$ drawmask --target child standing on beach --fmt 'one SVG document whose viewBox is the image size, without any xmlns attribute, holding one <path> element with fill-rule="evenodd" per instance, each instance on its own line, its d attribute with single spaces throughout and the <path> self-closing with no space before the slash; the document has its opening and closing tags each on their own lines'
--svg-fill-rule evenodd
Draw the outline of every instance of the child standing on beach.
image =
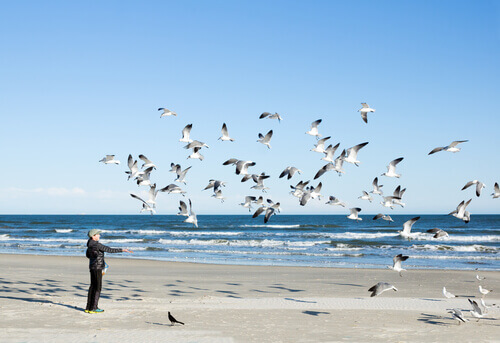
<svg viewBox="0 0 500 343">
<path fill-rule="evenodd" d="M 98 308 L 98 303 L 102 286 L 102 281 L 103 271 L 105 267 L 104 252 L 113 253 L 127 252 L 132 254 L 131 250 L 119 248 L 111 248 L 100 243 L 99 242 L 101 230 L 93 229 L 88 232 L 89 239 L 87 245 L 86 257 L 89 258 L 89 264 L 91 283 L 89 288 L 87 305 L 85 311 L 87 313 L 100 313 L 105 311 Z"/>
</svg>

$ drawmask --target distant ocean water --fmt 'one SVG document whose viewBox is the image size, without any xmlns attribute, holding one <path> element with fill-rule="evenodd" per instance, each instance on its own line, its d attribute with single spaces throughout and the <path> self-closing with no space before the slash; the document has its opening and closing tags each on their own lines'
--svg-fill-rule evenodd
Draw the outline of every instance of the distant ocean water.
<svg viewBox="0 0 500 343">
<path fill-rule="evenodd" d="M 470 223 L 466 224 L 454 217 L 443 215 L 424 215 L 414 224 L 412 232 L 420 232 L 414 239 L 408 240 L 401 238 L 397 231 L 402 229 L 403 223 L 416 215 L 393 215 L 394 223 L 379 220 L 374 222 L 371 216 L 362 216 L 363 221 L 357 222 L 348 219 L 343 215 L 280 215 L 273 216 L 266 225 L 262 218 L 252 219 L 250 215 L 198 215 L 199 229 L 183 222 L 184 217 L 170 215 L 0 215 L 0 253 L 17 253 L 21 254 L 85 256 L 88 229 L 96 228 L 102 230 L 101 243 L 113 247 L 126 247 L 134 250 L 134 254 L 120 254 L 115 256 L 158 260 L 226 264 L 376 268 L 385 268 L 392 263 L 392 256 L 401 253 L 411 256 L 403 265 L 409 268 L 436 269 L 469 269 L 500 270 L 500 215 L 473 215 Z M 435 239 L 425 231 L 435 227 L 441 228 L 451 235 L 446 238 Z"/>
</svg>

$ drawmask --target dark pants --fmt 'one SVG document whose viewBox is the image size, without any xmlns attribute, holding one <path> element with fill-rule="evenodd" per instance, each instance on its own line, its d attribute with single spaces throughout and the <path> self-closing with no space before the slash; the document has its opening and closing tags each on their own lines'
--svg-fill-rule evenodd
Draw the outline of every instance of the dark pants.
<svg viewBox="0 0 500 343">
<path fill-rule="evenodd" d="M 90 272 L 91 282 L 88 293 L 88 299 L 87 303 L 86 310 L 92 311 L 97 309 L 102 286 L 102 269 L 91 269 Z"/>
</svg>

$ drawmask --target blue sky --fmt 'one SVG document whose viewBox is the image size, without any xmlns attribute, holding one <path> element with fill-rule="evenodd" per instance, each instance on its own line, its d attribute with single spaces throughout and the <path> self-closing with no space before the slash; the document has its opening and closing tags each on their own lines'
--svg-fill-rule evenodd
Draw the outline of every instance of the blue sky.
<svg viewBox="0 0 500 343">
<path fill-rule="evenodd" d="M 255 173 L 265 172 L 272 177 L 265 183 L 272 189 L 264 195 L 282 204 L 282 213 L 348 214 L 348 210 L 325 205 L 326 200 L 309 202 L 304 208 L 289 194 L 289 185 L 310 179 L 315 186 L 319 180 L 325 197 L 333 194 L 353 207 L 362 207 L 362 213 L 450 213 L 461 200 L 474 199 L 468 209 L 473 213 L 500 213 L 500 199 L 490 198 L 495 182 L 500 182 L 498 151 L 499 121 L 496 106 L 500 92 L 500 7 L 496 1 L 212 1 L 4 2 L 0 12 L 2 62 L 0 83 L 0 142 L 5 165 L 0 179 L 0 214 L 136 214 L 141 208 L 129 193 L 145 195 L 147 188 L 127 182 L 125 173 L 127 154 L 144 154 L 158 165 L 151 179 L 163 188 L 175 179 L 169 171 L 171 162 L 191 167 L 185 186 L 198 214 L 249 213 L 238 205 L 246 195 L 261 195 L 250 189 L 251 183 L 241 183 L 233 168 L 222 166 L 224 160 L 233 157 L 253 161 Z M 312 177 L 324 165 L 320 154 L 311 152 L 315 139 L 304 134 L 315 119 L 323 119 L 319 132 L 324 136 L 332 136 L 331 143 L 341 142 L 340 150 L 367 141 L 370 143 L 358 154 L 362 166 L 345 165 L 346 175 L 340 178 L 331 171 L 315 182 Z M 392 210 L 357 199 L 362 190 L 371 191 L 371 181 L 378 175 L 387 195 L 399 184 L 407 188 L 404 201 L 408 206 Z M 206 142 L 211 148 L 203 150 L 205 161 L 187 160 L 189 154 L 178 141 L 185 124 L 193 123 L 192 138 Z M 224 204 L 201 191 L 212 177 L 227 182 Z M 176 214 L 179 196 L 159 194 L 157 214 Z M 428 157 L 432 148 L 449 144 L 453 140 L 469 140 L 458 154 L 443 152 Z M 397 156 L 406 158 L 397 168 L 403 175 L 399 180 L 380 176 Z M 488 186 L 479 199 L 473 195 L 473 190 L 460 191 L 466 182 L 478 178 Z M 365 124 L 357 111 L 365 101 L 378 111 Z M 256 142 L 258 133 L 274 130 L 271 150 Z M 277 178 L 289 164 L 304 171 L 289 181 Z M 281 123 L 257 118 L 263 111 L 278 112 L 285 118 Z M 217 142 L 223 121 L 236 142 Z M 105 154 L 115 154 L 122 163 L 120 166 L 97 163 Z M 178 117 L 159 118 L 158 106 L 178 112 Z"/>
</svg>

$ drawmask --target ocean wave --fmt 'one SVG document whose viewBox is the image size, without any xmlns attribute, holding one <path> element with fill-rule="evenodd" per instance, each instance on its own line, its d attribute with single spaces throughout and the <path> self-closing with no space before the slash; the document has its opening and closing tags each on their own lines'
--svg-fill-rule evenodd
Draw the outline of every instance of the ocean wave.
<svg viewBox="0 0 500 343">
<path fill-rule="evenodd" d="M 413 245 L 409 248 L 416 250 L 444 251 L 470 252 L 481 252 L 494 253 L 500 250 L 496 247 L 490 247 L 482 245 L 477 245 L 461 246 L 441 245 L 437 245 L 426 244 L 422 245 Z"/>
<path fill-rule="evenodd" d="M 244 224 L 246 225 L 241 225 L 240 227 L 267 228 L 299 228 L 302 226 L 299 224 L 292 224 L 284 225 L 286 224 L 281 225 L 277 224 L 264 224 L 258 225 L 260 224 L 254 224 L 250 225 L 248 224 Z"/>
<path fill-rule="evenodd" d="M 71 229 L 55 229 L 54 231 L 58 233 L 69 233 L 74 231 Z"/>
<path fill-rule="evenodd" d="M 396 237 L 400 235 L 397 233 L 383 233 L 379 232 L 375 233 L 348 232 L 347 232 L 342 233 L 305 233 L 301 236 L 306 237 L 326 238 L 339 239 L 374 239 L 386 237 Z"/>
<path fill-rule="evenodd" d="M 304 256 L 327 257 L 362 257 L 364 254 L 354 254 L 332 253 L 310 253 L 294 252 L 272 251 L 264 252 L 246 251 L 242 251 L 234 250 L 229 253 L 237 255 L 268 255 L 291 256 Z M 218 254 L 222 254 L 226 255 L 229 251 L 221 250 L 211 250 L 189 249 L 180 249 L 172 248 L 167 250 L 170 252 L 177 253 L 195 253 Z"/>
<path fill-rule="evenodd" d="M 438 241 L 461 242 L 500 242 L 500 235 L 494 235 L 472 236 L 451 235 L 447 237 L 436 238 L 438 239 L 433 238 L 433 235 L 419 232 L 418 235 L 410 237 L 415 240 L 431 240 Z"/>
<path fill-rule="evenodd" d="M 74 243 L 79 243 L 83 244 L 87 242 L 87 240 L 86 239 L 82 239 L 60 238 L 42 238 L 34 237 L 26 238 L 10 237 L 6 235 L 0 235 L 0 241 L 29 241 L 40 242 L 38 241 L 45 242 L 53 242 Z"/>
<path fill-rule="evenodd" d="M 222 231 L 216 232 L 193 231 L 169 231 L 165 233 L 167 233 L 173 236 L 197 236 L 210 235 L 231 236 L 243 235 L 245 233 L 241 232 L 226 232 Z"/>
<path fill-rule="evenodd" d="M 234 246 L 257 247 L 284 247 L 288 246 L 295 247 L 306 247 L 313 246 L 321 244 L 327 244 L 331 242 L 327 241 L 285 241 L 264 239 L 260 240 L 237 240 L 217 239 L 203 240 L 195 239 L 185 240 L 181 240 L 159 239 L 159 244 L 172 245 L 221 245 Z"/>
<path fill-rule="evenodd" d="M 411 259 L 437 259 L 448 260 L 446 259 L 455 260 L 500 260 L 500 257 L 482 256 L 458 256 L 430 255 L 411 255 L 412 254 L 409 255 Z"/>
</svg>

